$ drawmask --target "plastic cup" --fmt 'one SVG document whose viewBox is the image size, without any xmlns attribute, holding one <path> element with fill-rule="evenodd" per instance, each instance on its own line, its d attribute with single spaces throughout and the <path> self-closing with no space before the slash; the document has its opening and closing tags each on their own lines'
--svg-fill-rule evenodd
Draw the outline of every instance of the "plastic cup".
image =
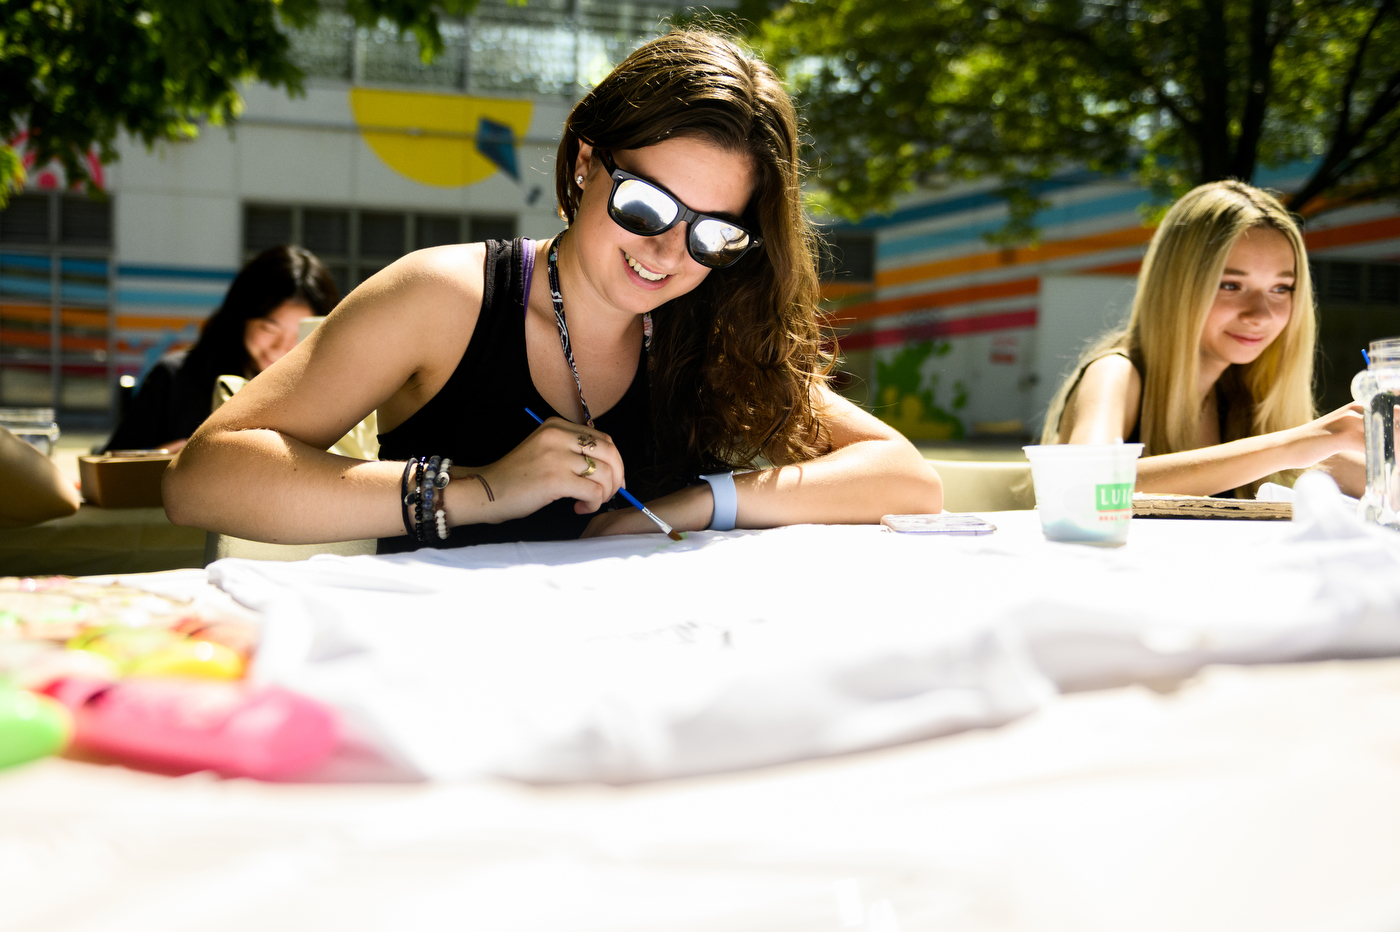
<svg viewBox="0 0 1400 932">
<path fill-rule="evenodd" d="M 1143 450 L 1143 444 L 1116 443 L 1109 445 L 1035 445 L 1022 447 L 1031 463 L 1035 496 L 1044 534 L 1049 540 L 1114 545 L 1125 543 L 1128 534 L 1132 512 L 1132 496 L 1136 481 L 1137 461 Z"/>
</svg>

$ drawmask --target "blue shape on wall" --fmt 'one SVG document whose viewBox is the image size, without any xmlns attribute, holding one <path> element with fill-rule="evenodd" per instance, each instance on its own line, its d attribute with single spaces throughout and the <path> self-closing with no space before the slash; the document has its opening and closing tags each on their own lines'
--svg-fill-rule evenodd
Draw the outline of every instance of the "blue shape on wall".
<svg viewBox="0 0 1400 932">
<path fill-rule="evenodd" d="M 492 162 L 502 171 L 519 181 L 514 135 L 510 127 L 483 117 L 479 121 L 479 126 L 476 141 L 476 147 L 480 154 Z"/>
</svg>

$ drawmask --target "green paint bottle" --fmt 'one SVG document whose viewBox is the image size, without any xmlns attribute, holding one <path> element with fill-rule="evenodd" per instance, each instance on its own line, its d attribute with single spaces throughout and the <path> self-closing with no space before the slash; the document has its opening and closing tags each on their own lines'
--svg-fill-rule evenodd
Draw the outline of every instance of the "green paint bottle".
<svg viewBox="0 0 1400 932">
<path fill-rule="evenodd" d="M 72 722 L 70 713 L 62 704 L 46 696 L 0 684 L 0 768 L 60 752 L 65 748 L 72 734 Z"/>
</svg>

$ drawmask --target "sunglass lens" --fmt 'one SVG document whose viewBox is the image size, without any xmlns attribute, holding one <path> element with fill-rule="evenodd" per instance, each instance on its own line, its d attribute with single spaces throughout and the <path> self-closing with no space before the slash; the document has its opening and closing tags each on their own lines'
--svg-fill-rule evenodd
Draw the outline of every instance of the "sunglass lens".
<svg viewBox="0 0 1400 932">
<path fill-rule="evenodd" d="M 611 201 L 611 213 L 615 220 L 626 229 L 641 234 L 653 234 L 662 231 L 674 221 L 680 211 L 676 202 L 664 192 L 644 182 L 627 178 L 617 185 Z"/>
<path fill-rule="evenodd" d="M 698 262 L 714 267 L 723 267 L 737 260 L 749 246 L 750 234 L 742 228 L 720 220 L 707 218 L 695 224 L 691 232 L 691 241 Z"/>
</svg>

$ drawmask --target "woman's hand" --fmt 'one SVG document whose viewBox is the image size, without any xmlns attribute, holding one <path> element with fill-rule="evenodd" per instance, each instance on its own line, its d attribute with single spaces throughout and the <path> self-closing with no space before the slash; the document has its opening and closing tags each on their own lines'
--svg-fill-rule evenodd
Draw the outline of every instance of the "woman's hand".
<svg viewBox="0 0 1400 932">
<path fill-rule="evenodd" d="M 1297 453 L 1295 468 L 1308 468 L 1341 453 L 1364 454 L 1364 409 L 1359 403 L 1353 403 L 1337 409 L 1291 431 L 1294 435 L 1291 445 Z"/>
<path fill-rule="evenodd" d="M 493 491 L 495 501 L 481 517 L 491 524 L 530 515 L 549 503 L 564 498 L 576 499 L 575 510 L 579 515 L 595 512 L 614 496 L 625 481 L 622 459 L 609 434 L 552 416 L 502 459 L 486 467 L 462 470 L 463 476 L 473 471 L 484 475 Z"/>
</svg>

